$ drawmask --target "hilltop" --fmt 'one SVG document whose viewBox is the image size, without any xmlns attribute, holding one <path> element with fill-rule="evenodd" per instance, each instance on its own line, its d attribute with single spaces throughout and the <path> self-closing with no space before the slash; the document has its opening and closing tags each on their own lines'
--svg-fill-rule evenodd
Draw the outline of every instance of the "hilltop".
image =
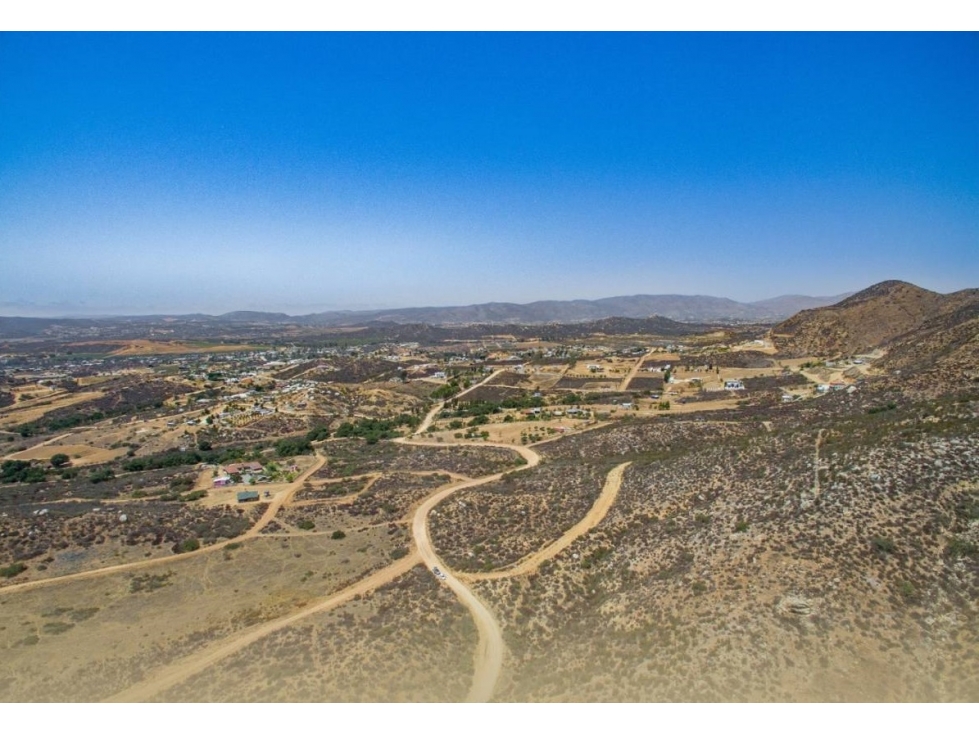
<svg viewBox="0 0 979 734">
<path fill-rule="evenodd" d="M 876 284 L 845 299 L 834 305 L 802 311 L 772 328 L 772 338 L 780 354 L 787 357 L 813 355 L 829 357 L 861 353 L 916 339 L 918 329 L 940 330 L 945 322 L 955 321 L 957 312 L 979 303 L 979 290 L 970 289 L 944 295 L 901 281 L 891 280 Z"/>
</svg>

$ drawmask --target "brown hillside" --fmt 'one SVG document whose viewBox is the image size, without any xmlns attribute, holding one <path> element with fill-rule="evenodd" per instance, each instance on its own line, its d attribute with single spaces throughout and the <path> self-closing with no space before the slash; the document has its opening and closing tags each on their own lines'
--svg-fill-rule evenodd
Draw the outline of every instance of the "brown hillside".
<svg viewBox="0 0 979 734">
<path fill-rule="evenodd" d="M 938 315 L 926 321 L 922 326 L 890 344 L 887 355 L 876 364 L 879 368 L 887 372 L 902 386 L 922 394 L 933 395 L 950 390 L 957 390 L 979 383 L 979 288 L 949 295 L 966 302 L 949 312 L 946 308 Z"/>
<path fill-rule="evenodd" d="M 876 284 L 832 306 L 803 311 L 773 328 L 772 337 L 780 355 L 789 357 L 810 355 L 831 356 L 848 355 L 872 350 L 908 336 L 927 323 L 940 323 L 942 318 L 979 299 L 979 291 L 973 289 L 946 295 L 933 292 L 902 281 L 891 280 Z"/>
</svg>

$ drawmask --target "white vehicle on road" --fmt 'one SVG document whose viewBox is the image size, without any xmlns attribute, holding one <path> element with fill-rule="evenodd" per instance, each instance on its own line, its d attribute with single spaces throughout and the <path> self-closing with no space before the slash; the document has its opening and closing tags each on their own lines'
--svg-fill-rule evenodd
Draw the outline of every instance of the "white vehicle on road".
<svg viewBox="0 0 979 734">
<path fill-rule="evenodd" d="M 432 571 L 436 577 L 442 580 L 446 580 L 446 575 L 437 567 L 432 567 Z"/>
</svg>

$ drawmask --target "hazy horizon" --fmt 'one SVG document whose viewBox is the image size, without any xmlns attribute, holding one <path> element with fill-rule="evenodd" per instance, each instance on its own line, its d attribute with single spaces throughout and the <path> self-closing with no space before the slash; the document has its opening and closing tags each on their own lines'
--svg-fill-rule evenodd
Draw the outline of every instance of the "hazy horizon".
<svg viewBox="0 0 979 734">
<path fill-rule="evenodd" d="M 4 33 L 0 35 L 0 264 L 5 277 L 0 306 L 3 315 L 182 314 L 257 310 L 289 313 L 603 298 L 631 294 L 700 294 L 751 302 L 791 293 L 824 296 L 856 291 L 885 279 L 902 279 L 943 294 L 979 284 L 979 46 L 973 33 Z"/>
<path fill-rule="evenodd" d="M 251 311 L 269 313 L 284 313 L 290 316 L 304 316 L 317 313 L 334 312 L 368 312 L 401 309 L 449 308 L 474 306 L 490 304 L 529 305 L 533 303 L 555 301 L 559 302 L 594 301 L 611 298 L 653 296 L 695 298 L 702 297 L 723 299 L 727 297 L 703 293 L 680 294 L 676 293 L 644 294 L 622 294 L 585 299 L 572 298 L 562 299 L 535 299 L 531 301 L 503 301 L 495 300 L 469 303 L 429 304 L 414 304 L 403 306 L 370 305 L 347 307 L 338 307 L 327 304 L 300 305 L 278 308 L 244 308 L 210 312 L 202 309 L 191 309 L 164 311 L 106 311 L 86 310 L 75 305 L 74 311 L 67 305 L 52 304 L 36 308 L 33 304 L 0 303 L 0 317 L 77 318 L 139 316 L 178 316 L 199 314 L 217 316 L 238 311 Z M 836 298 L 847 294 L 780 294 L 771 298 L 794 297 Z M 729 299 L 744 304 L 762 303 L 772 298 L 747 300 Z"/>
</svg>

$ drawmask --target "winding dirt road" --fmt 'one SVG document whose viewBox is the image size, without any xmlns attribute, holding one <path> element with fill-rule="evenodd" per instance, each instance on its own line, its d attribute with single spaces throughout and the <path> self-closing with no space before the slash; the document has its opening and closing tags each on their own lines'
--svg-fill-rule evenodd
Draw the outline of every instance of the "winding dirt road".
<svg viewBox="0 0 979 734">
<path fill-rule="evenodd" d="M 513 566 L 496 571 L 481 573 L 456 573 L 460 579 L 474 581 L 506 578 L 535 572 L 542 563 L 553 558 L 579 538 L 600 523 L 618 496 L 624 472 L 632 462 L 625 462 L 614 467 L 608 474 L 599 498 L 582 520 L 577 523 L 559 538 L 539 551 L 523 559 Z"/>
<path fill-rule="evenodd" d="M 311 615 L 327 611 L 391 582 L 421 562 L 429 568 L 440 567 L 443 581 L 469 610 L 477 627 L 479 638 L 474 655 L 474 674 L 467 700 L 477 702 L 491 701 L 501 671 L 505 646 L 499 624 L 492 613 L 464 581 L 505 578 L 533 572 L 544 562 L 552 558 L 602 521 L 618 494 L 623 474 L 630 461 L 614 467 L 608 474 L 601 494 L 585 517 L 552 543 L 507 569 L 481 574 L 452 573 L 439 558 L 432 546 L 428 528 L 429 513 L 442 501 L 457 492 L 499 480 L 504 472 L 454 482 L 439 488 L 419 505 L 410 521 L 414 547 L 409 555 L 353 584 L 294 613 L 250 628 L 153 672 L 150 677 L 110 697 L 107 701 L 147 701 L 244 648 L 281 629 Z M 325 458 L 318 455 L 313 465 L 276 496 L 256 524 L 243 535 L 181 556 L 164 557 L 21 584 L 0 589 L 0 593 L 36 588 L 64 581 L 99 576 L 161 564 L 217 550 L 230 543 L 255 537 L 293 497 L 305 480 L 325 464 Z M 530 447 L 486 442 L 478 445 L 510 449 L 523 457 L 526 463 L 514 471 L 525 470 L 540 464 L 541 456 Z M 400 437 L 399 443 L 422 446 L 453 446 Z M 425 429 L 442 405 L 429 412 L 419 431 Z M 492 379 L 491 375 L 471 390 Z"/>
</svg>

